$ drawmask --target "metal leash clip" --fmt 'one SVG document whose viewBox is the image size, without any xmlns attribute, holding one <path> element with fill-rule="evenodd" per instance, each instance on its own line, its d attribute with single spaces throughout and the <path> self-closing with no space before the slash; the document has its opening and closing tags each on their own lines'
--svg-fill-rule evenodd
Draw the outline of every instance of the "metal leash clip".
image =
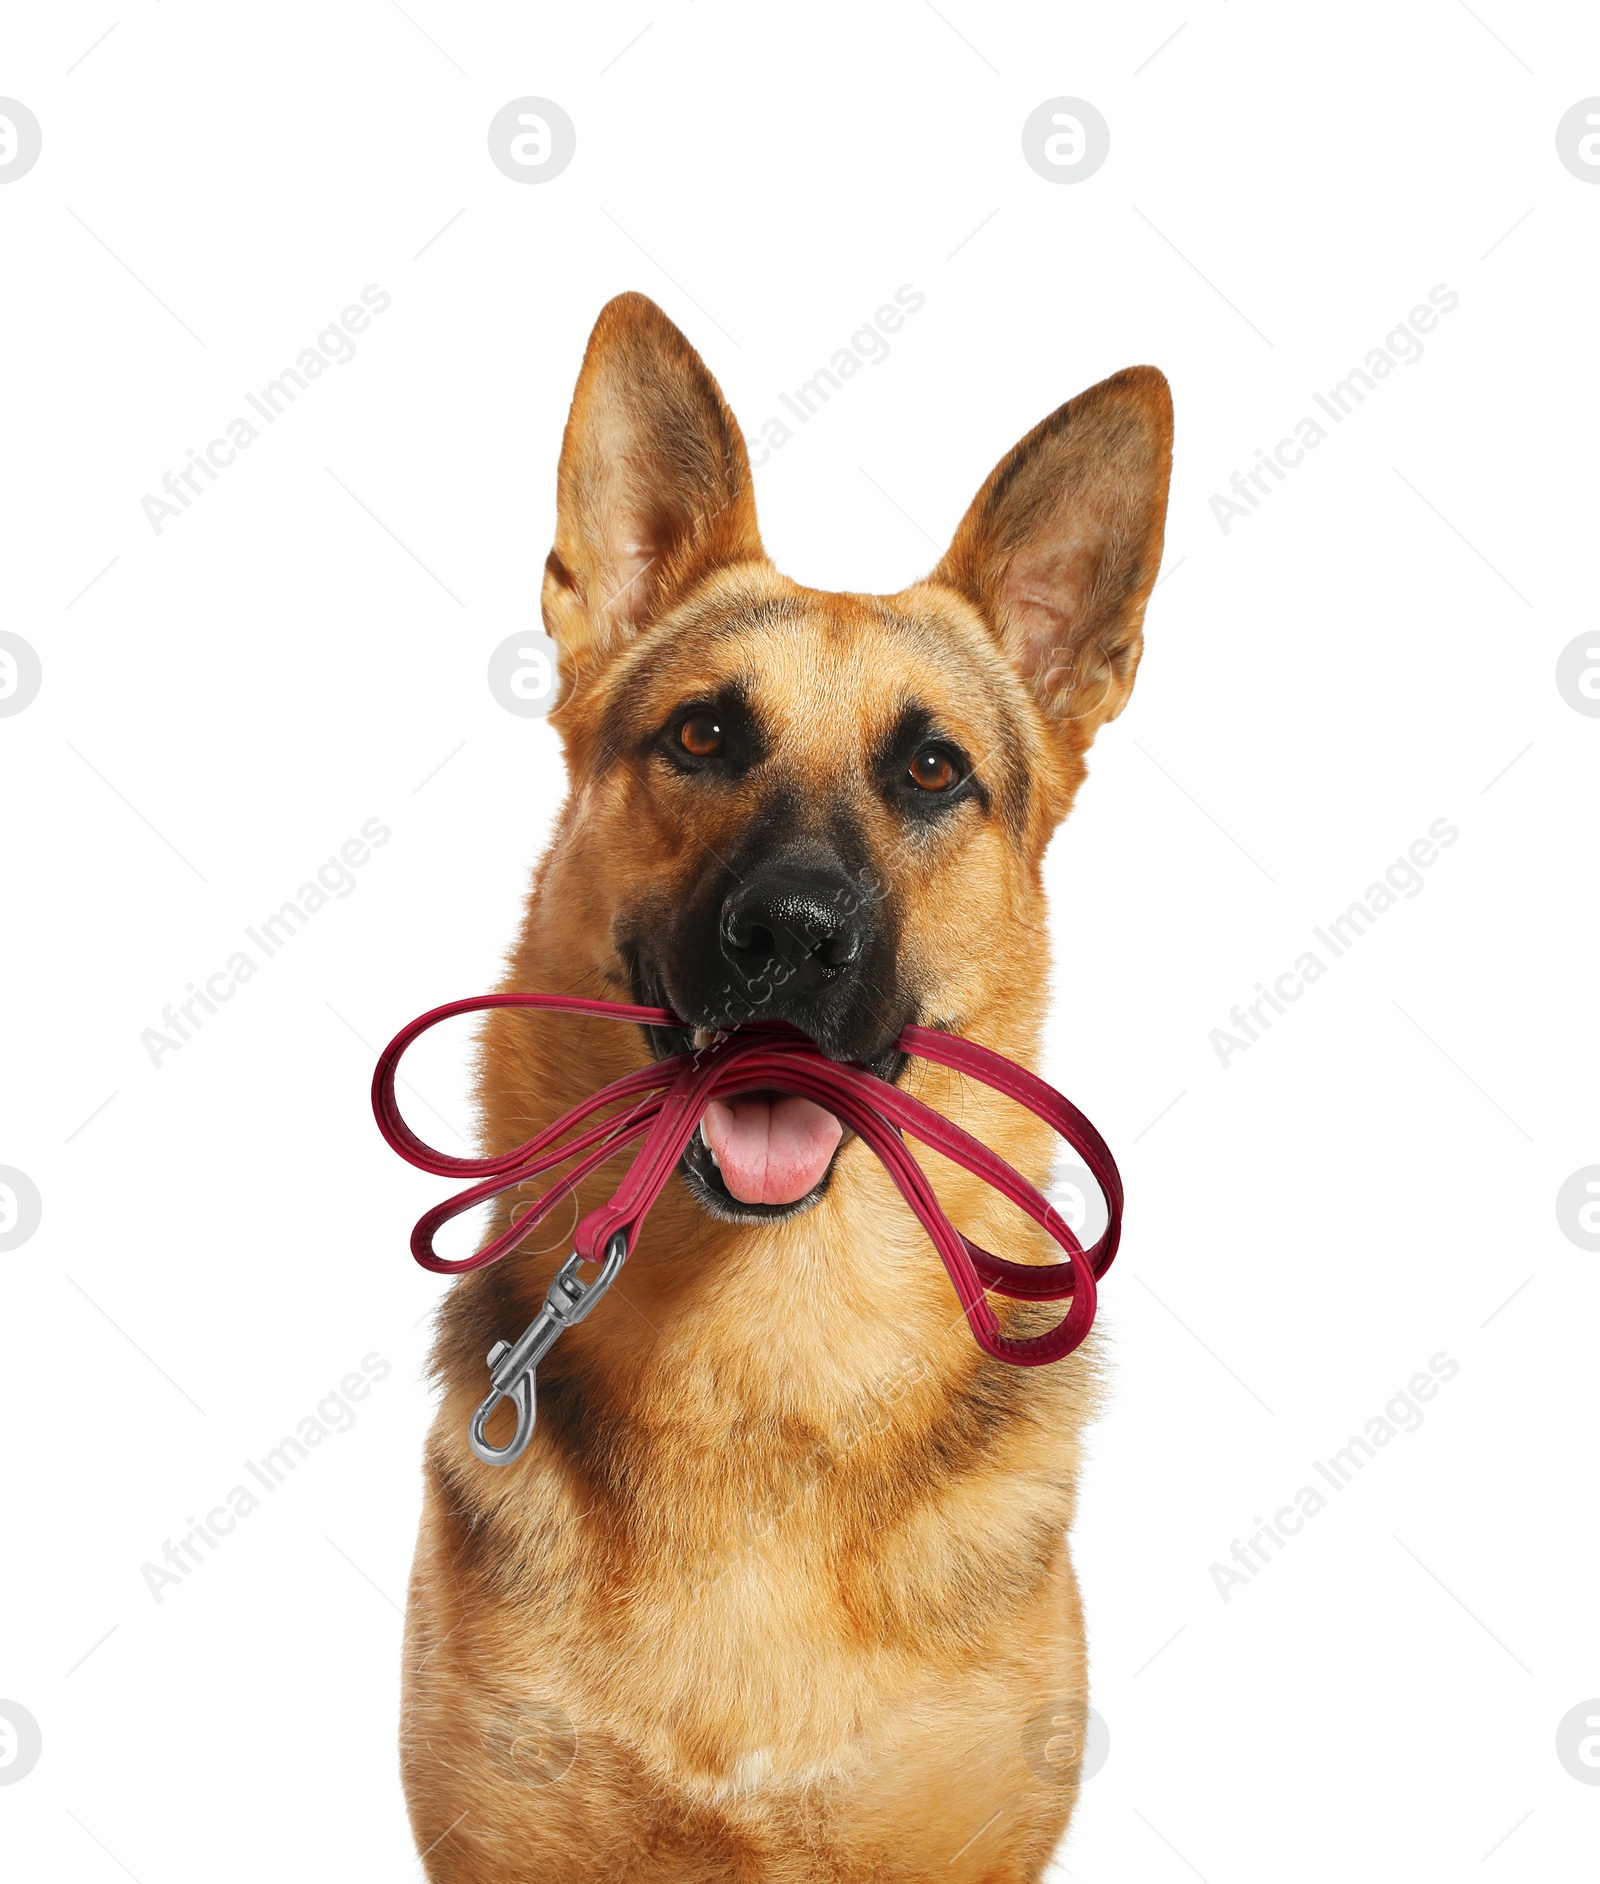
<svg viewBox="0 0 1600 1884">
<path fill-rule="evenodd" d="M 620 1230 L 610 1239 L 599 1275 L 590 1283 L 584 1283 L 576 1273 L 582 1259 L 576 1251 L 563 1263 L 548 1287 L 543 1308 L 515 1344 L 499 1341 L 486 1356 L 491 1375 L 491 1391 L 477 1408 L 469 1425 L 469 1444 L 476 1457 L 487 1465 L 511 1465 L 524 1451 L 536 1423 L 535 1370 L 561 1333 L 584 1318 L 615 1279 L 627 1254 L 627 1235 Z M 501 1399 L 513 1400 L 518 1420 L 511 1440 L 503 1447 L 492 1446 L 484 1436 L 485 1424 Z"/>
</svg>

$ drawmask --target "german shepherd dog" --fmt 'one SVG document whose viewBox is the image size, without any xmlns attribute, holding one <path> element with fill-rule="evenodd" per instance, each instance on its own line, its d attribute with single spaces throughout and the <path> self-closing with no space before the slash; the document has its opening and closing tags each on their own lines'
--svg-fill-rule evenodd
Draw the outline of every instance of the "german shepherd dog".
<svg viewBox="0 0 1600 1884">
<path fill-rule="evenodd" d="M 1068 1545 L 1082 1433 L 1097 1401 L 1092 1343 L 1055 1366 L 1013 1369 L 978 1350 L 927 1238 L 869 1148 L 810 1100 L 773 1094 L 712 1103 L 611 1295 L 540 1366 L 537 1430 L 513 1468 L 480 1465 L 465 1439 L 491 1348 L 537 1314 L 565 1243 L 464 1276 L 443 1305 L 433 1364 L 444 1395 L 430 1439 L 405 1646 L 403 1768 L 415 1839 L 434 1884 L 1037 1880 L 1070 1819 L 1088 1701 L 1082 1616 Z M 571 784 L 502 986 L 670 1006 L 682 1031 L 525 1010 L 494 1011 L 478 1041 L 483 1150 L 509 1151 L 608 1080 L 756 1016 L 792 1022 L 829 1055 L 897 1080 L 1044 1185 L 1055 1147 L 1048 1129 L 987 1089 L 895 1051 L 909 1021 L 954 1031 L 1032 1065 L 1048 997 L 1043 853 L 1086 773 L 1085 749 L 1130 697 L 1162 544 L 1172 438 L 1169 389 L 1153 367 L 1123 370 L 1057 409 L 995 466 L 931 575 L 891 596 L 818 592 L 780 576 L 762 551 L 742 433 L 698 354 L 651 300 L 628 293 L 605 306 L 590 338 L 564 439 L 542 612 L 560 653 L 559 730 Z M 930 1153 L 924 1159 L 944 1211 L 974 1240 L 1020 1260 L 1054 1260 L 1055 1246 L 983 1183 Z M 1060 1305 L 995 1301 L 1007 1334 L 1041 1333 Z M 585 1184 L 585 1210 L 611 1195 L 616 1167 Z M 491 1237 L 532 1199 L 502 1196 Z"/>
</svg>

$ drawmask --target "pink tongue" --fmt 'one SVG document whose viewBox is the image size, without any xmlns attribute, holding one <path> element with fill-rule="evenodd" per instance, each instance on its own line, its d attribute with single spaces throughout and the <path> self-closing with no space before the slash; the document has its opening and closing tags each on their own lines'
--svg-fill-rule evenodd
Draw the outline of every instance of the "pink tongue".
<svg viewBox="0 0 1600 1884">
<path fill-rule="evenodd" d="M 711 1099 L 702 1118 L 703 1131 L 728 1191 L 738 1200 L 749 1204 L 781 1205 L 799 1201 L 820 1181 L 841 1138 L 842 1125 L 832 1113 L 804 1097 L 747 1095 L 727 1101 Z"/>
</svg>

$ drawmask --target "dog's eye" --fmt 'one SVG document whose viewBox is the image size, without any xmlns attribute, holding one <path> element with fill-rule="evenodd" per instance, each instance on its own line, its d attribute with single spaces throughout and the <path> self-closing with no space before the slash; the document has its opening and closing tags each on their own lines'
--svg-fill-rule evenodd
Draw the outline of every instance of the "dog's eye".
<svg viewBox="0 0 1600 1884">
<path fill-rule="evenodd" d="M 708 711 L 691 715 L 682 722 L 677 731 L 677 741 L 682 750 L 695 758 L 707 758 L 720 754 L 724 745 L 724 731 L 716 716 Z"/>
<path fill-rule="evenodd" d="M 960 774 L 957 766 L 949 754 L 941 749 L 930 747 L 918 752 L 911 761 L 908 770 L 911 781 L 924 791 L 941 792 L 951 789 L 959 780 Z"/>
</svg>

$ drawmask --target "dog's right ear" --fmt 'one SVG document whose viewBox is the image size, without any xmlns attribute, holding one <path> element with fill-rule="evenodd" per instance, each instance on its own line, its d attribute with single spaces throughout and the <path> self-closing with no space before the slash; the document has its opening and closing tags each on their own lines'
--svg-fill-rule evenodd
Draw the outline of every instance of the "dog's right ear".
<svg viewBox="0 0 1600 1884">
<path fill-rule="evenodd" d="M 762 556 L 744 439 L 711 374 L 678 328 L 645 296 L 629 292 L 607 303 L 590 336 L 564 438 L 559 468 L 556 541 L 546 565 L 542 601 L 545 624 L 560 648 L 564 682 L 600 663 L 712 568 Z"/>
</svg>

